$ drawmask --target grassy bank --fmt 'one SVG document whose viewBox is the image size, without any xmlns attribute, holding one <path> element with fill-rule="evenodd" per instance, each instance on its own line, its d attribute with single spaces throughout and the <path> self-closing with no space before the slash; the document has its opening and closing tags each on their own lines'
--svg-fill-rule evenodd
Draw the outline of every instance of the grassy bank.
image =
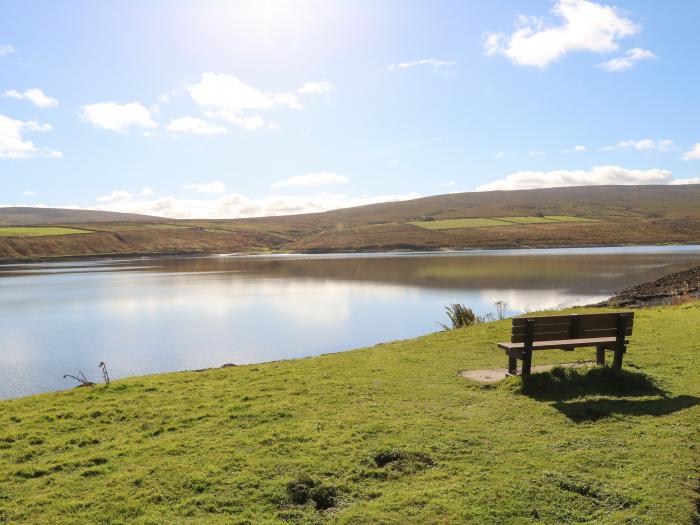
<svg viewBox="0 0 700 525">
<path fill-rule="evenodd" d="M 0 402 L 0 523 L 466 523 L 485 524 L 574 523 L 698 524 L 697 491 L 700 486 L 700 381 L 700 305 L 696 304 L 639 311 L 623 377 L 599 377 L 599 373 L 543 376 L 523 392 L 518 378 L 492 386 L 476 385 L 455 375 L 461 370 L 504 366 L 504 357 L 494 344 L 508 337 L 509 320 L 346 353 L 278 363 L 128 379 L 104 386 Z M 571 353 L 547 352 L 536 354 L 536 364 L 592 357 L 591 349 Z M 609 381 L 618 381 L 619 392 L 610 392 Z"/>
</svg>

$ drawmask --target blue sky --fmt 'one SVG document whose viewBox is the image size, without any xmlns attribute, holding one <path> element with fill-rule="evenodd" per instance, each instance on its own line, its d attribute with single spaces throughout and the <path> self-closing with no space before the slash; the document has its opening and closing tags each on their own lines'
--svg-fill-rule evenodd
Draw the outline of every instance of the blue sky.
<svg viewBox="0 0 700 525">
<path fill-rule="evenodd" d="M 613 0 L 611 4 L 586 0 L 448 1 L 177 1 L 63 2 L 22 0 L 0 2 L 0 205 L 72 206 L 156 214 L 173 217 L 231 217 L 302 212 L 448 192 L 607 183 L 700 183 L 700 70 L 699 1 Z"/>
</svg>

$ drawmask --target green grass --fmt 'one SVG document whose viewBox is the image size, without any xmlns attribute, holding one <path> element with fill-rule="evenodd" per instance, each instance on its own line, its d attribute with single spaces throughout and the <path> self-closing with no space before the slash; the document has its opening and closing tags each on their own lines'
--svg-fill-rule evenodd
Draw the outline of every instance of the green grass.
<svg viewBox="0 0 700 525">
<path fill-rule="evenodd" d="M 467 218 L 463 219 L 451 219 L 428 221 L 418 221 L 408 223 L 425 229 L 436 230 L 459 228 L 488 227 L 495 226 L 502 226 L 506 224 L 504 222 L 496 219 L 480 218 Z"/>
<path fill-rule="evenodd" d="M 598 222 L 596 219 L 580 217 L 576 216 L 556 215 L 549 215 L 545 218 L 555 221 L 562 222 Z"/>
<path fill-rule="evenodd" d="M 698 524 L 696 501 L 700 484 L 700 386 L 699 377 L 700 303 L 638 312 L 623 375 L 600 368 L 592 372 L 558 371 L 534 377 L 524 385 L 516 378 L 485 387 L 456 376 L 459 370 L 504 367 L 506 358 L 494 345 L 508 336 L 510 321 L 506 320 L 340 354 L 284 362 L 126 379 L 112 384 L 0 402 L 0 522 L 41 524 L 104 523 L 169 524 L 376 523 L 559 524 L 563 523 L 638 524 Z M 594 349 L 571 352 L 537 352 L 534 364 L 592 358 Z"/>
<path fill-rule="evenodd" d="M 408 223 L 422 228 L 432 230 L 437 230 L 463 228 L 506 226 L 516 224 L 550 224 L 554 222 L 594 222 L 593 220 L 580 217 L 568 216 L 558 215 L 560 216 L 530 217 L 523 216 L 519 217 L 476 218 L 450 219 L 427 221 L 416 221 Z"/>
<path fill-rule="evenodd" d="M 53 236 L 63 235 L 82 234 L 92 233 L 91 231 L 87 230 L 63 227 L 0 227 L 0 237 L 30 237 Z"/>
</svg>

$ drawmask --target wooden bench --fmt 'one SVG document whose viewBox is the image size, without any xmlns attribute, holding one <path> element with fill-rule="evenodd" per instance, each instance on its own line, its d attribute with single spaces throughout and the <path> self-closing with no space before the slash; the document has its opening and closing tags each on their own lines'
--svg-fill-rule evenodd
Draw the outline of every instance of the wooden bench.
<svg viewBox="0 0 700 525">
<path fill-rule="evenodd" d="M 613 368 L 621 369 L 623 357 L 629 342 L 627 337 L 632 335 L 634 312 L 614 313 L 579 314 L 513 318 L 511 341 L 497 344 L 508 355 L 508 373 L 513 375 L 517 374 L 517 359 L 522 360 L 522 376 L 528 376 L 531 370 L 532 352 L 537 350 L 560 349 L 567 351 L 580 347 L 597 347 L 596 360 L 598 365 L 605 365 L 605 350 L 614 351 Z"/>
</svg>

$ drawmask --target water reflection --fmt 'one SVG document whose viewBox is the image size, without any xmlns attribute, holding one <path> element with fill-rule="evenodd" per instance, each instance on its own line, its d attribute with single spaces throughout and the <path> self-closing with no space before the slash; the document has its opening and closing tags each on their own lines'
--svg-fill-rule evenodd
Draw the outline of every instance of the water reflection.
<svg viewBox="0 0 700 525">
<path fill-rule="evenodd" d="M 603 250 L 507 252 L 473 252 L 465 254 L 376 256 L 142 258 L 137 260 L 15 265 L 0 267 L 0 397 L 11 397 L 71 386 L 61 375 L 81 370 L 96 378 L 98 361 L 107 361 L 113 377 L 216 366 L 226 363 L 251 363 L 338 351 L 388 340 L 415 336 L 439 329 L 436 321 L 443 321 L 443 305 L 461 301 L 482 314 L 493 311 L 494 301 L 506 300 L 511 314 L 528 309 L 590 303 L 603 299 L 618 289 L 667 273 L 700 264 L 700 248 L 686 247 L 663 250 Z"/>
</svg>

